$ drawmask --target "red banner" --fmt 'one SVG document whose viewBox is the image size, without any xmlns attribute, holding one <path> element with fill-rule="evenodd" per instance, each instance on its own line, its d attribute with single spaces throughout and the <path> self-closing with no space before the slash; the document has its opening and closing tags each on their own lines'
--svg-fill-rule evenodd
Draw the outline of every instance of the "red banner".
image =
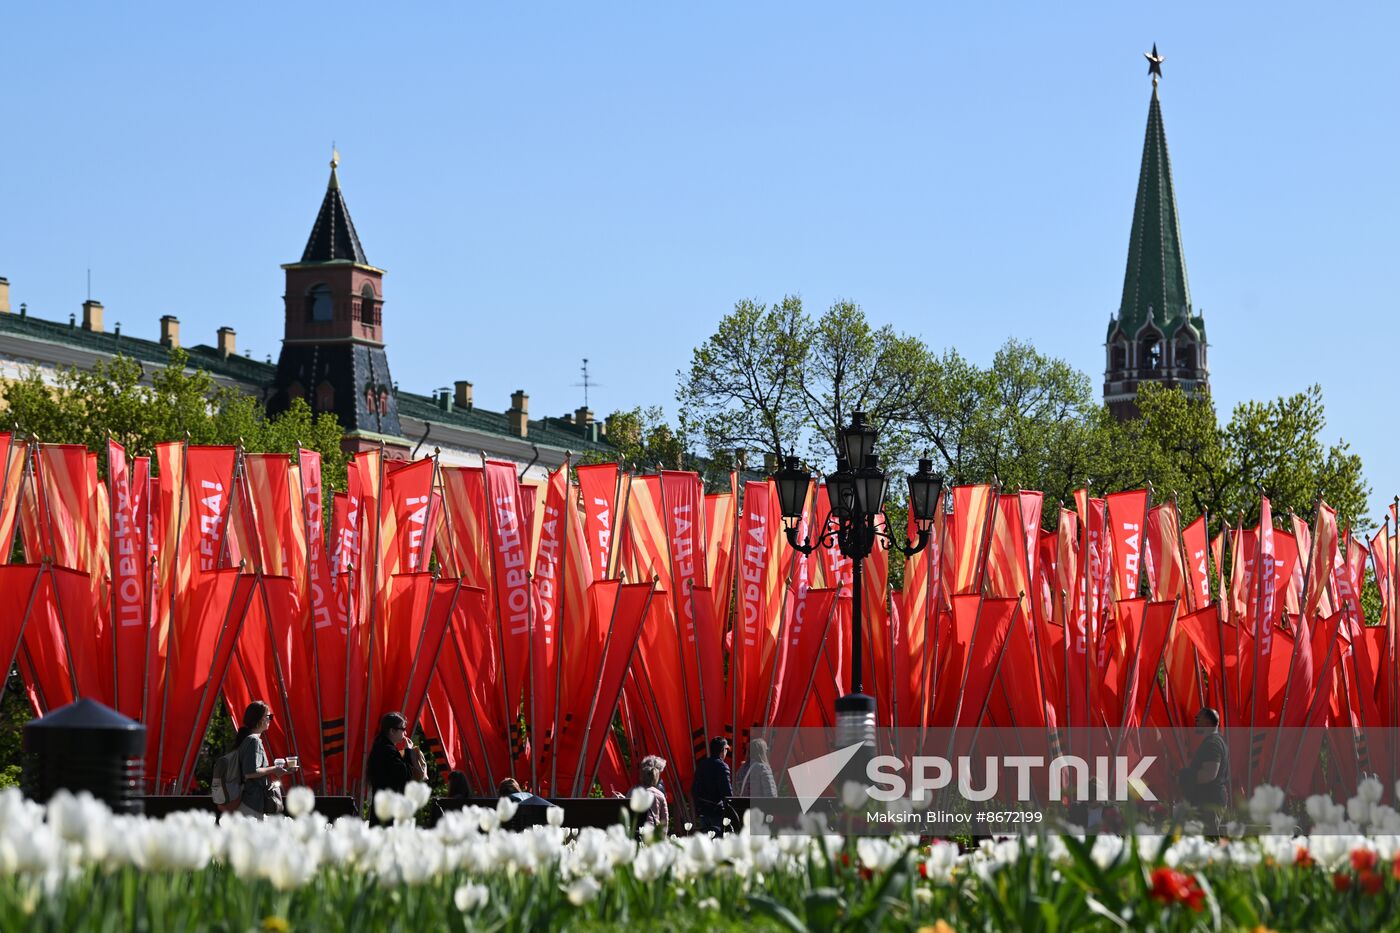
<svg viewBox="0 0 1400 933">
<path fill-rule="evenodd" d="M 497 637 L 503 671 L 503 710 L 512 723 L 520 706 L 531 650 L 530 634 L 533 622 L 523 515 L 520 506 L 514 464 L 488 461 L 484 468 L 488 522 L 492 535 L 491 555 Z M 517 748 L 514 757 L 518 757 L 523 750 Z"/>
<path fill-rule="evenodd" d="M 613 543 L 614 519 L 617 513 L 618 468 L 616 464 L 583 465 L 577 468 L 578 484 L 583 499 L 584 513 L 583 521 L 588 555 L 595 579 L 603 579 L 609 576 Z"/>
<path fill-rule="evenodd" d="M 1111 541 L 1112 577 L 1114 591 L 1119 599 L 1131 599 L 1138 597 L 1142 566 L 1144 532 L 1146 527 L 1149 502 L 1149 494 L 1145 489 L 1108 494 L 1106 498 Z"/>
</svg>

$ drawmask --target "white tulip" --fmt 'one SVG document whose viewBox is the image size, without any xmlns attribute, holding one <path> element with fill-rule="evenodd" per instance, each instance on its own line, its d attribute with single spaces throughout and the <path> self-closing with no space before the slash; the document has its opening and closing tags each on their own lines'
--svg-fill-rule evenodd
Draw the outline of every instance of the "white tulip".
<svg viewBox="0 0 1400 933">
<path fill-rule="evenodd" d="M 381 823 L 388 823 L 393 820 L 395 807 L 394 802 L 395 792 L 388 790 L 380 790 L 375 793 L 373 800 L 373 806 L 376 817 Z"/>
<path fill-rule="evenodd" d="M 1265 784 L 1256 787 L 1248 803 L 1248 808 L 1252 821 L 1259 823 L 1267 822 L 1272 815 L 1282 807 L 1286 796 L 1283 790 L 1273 785 Z"/>
<path fill-rule="evenodd" d="M 483 885 L 469 882 L 458 887 L 454 893 L 454 903 L 460 911 L 466 913 L 483 907 L 489 901 L 489 890 Z"/>
<path fill-rule="evenodd" d="M 935 841 L 930 847 L 930 851 L 924 863 L 927 876 L 937 882 L 950 882 L 961 857 L 960 849 L 956 844 L 943 841 Z"/>
<path fill-rule="evenodd" d="M 502 797 L 497 801 L 496 808 L 496 813 L 498 820 L 502 823 L 509 822 L 515 815 L 518 809 L 518 803 L 508 797 Z"/>
<path fill-rule="evenodd" d="M 842 787 L 842 806 L 848 810 L 857 810 L 862 808 L 869 800 L 866 787 L 856 781 L 846 781 Z"/>
<path fill-rule="evenodd" d="M 884 871 L 898 861 L 901 853 L 895 846 L 885 839 L 877 837 L 859 837 L 856 842 L 857 855 L 863 867 L 875 871 Z"/>
<path fill-rule="evenodd" d="M 1346 815 L 1350 821 L 1359 825 L 1363 825 L 1370 822 L 1372 802 L 1359 794 L 1347 800 L 1346 809 Z"/>
<path fill-rule="evenodd" d="M 565 813 L 563 807 L 553 806 L 547 809 L 546 819 L 549 826 L 554 827 L 562 827 L 564 821 Z"/>
<path fill-rule="evenodd" d="M 592 901 L 601 890 L 601 884 L 591 876 L 582 876 L 571 883 L 564 889 L 570 903 L 577 907 Z"/>
<path fill-rule="evenodd" d="M 298 785 L 291 788 L 286 795 L 285 808 L 288 815 L 294 818 L 298 818 L 310 813 L 314 810 L 315 802 L 315 794 L 310 788 L 303 785 Z"/>
<path fill-rule="evenodd" d="M 1124 850 L 1124 841 L 1121 837 L 1110 835 L 1100 835 L 1095 840 L 1091 850 L 1091 858 L 1100 869 L 1107 869 L 1118 861 Z"/>
<path fill-rule="evenodd" d="M 1372 804 L 1379 803 L 1383 796 L 1383 786 L 1379 780 L 1373 776 L 1367 776 L 1359 782 L 1356 795 Z"/>
<path fill-rule="evenodd" d="M 628 806 L 632 813 L 639 815 L 646 813 L 654 805 L 655 797 L 649 789 L 641 787 L 636 787 L 630 792 Z"/>
<path fill-rule="evenodd" d="M 414 814 L 429 802 L 431 798 L 431 789 L 428 784 L 422 782 L 414 781 L 407 784 L 405 788 L 404 795 L 411 804 Z"/>
</svg>

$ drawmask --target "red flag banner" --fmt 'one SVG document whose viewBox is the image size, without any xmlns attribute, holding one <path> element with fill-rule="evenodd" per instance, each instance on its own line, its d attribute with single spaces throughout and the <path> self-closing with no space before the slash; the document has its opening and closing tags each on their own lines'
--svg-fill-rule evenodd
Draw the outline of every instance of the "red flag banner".
<svg viewBox="0 0 1400 933">
<path fill-rule="evenodd" d="M 616 464 L 583 465 L 577 468 L 578 484 L 583 501 L 584 513 L 583 522 L 588 554 L 595 579 L 606 579 L 610 574 L 612 563 L 614 519 L 618 511 L 617 493 L 619 472 Z"/>
<path fill-rule="evenodd" d="M 13 439 L 10 433 L 0 433 L 0 565 L 9 563 L 21 496 L 25 468 L 28 458 L 28 444 Z"/>
<path fill-rule="evenodd" d="M 112 509 L 111 593 L 115 668 L 114 672 L 116 707 L 123 715 L 139 719 L 142 713 L 142 690 L 145 671 L 144 663 L 147 631 L 146 594 L 149 569 L 146 565 L 144 502 L 145 488 L 144 476 L 134 483 L 123 446 L 108 442 L 108 471 Z"/>
<path fill-rule="evenodd" d="M 488 524 L 491 530 L 491 557 L 497 641 L 503 673 L 503 711 L 511 723 L 521 703 L 530 654 L 530 631 L 533 624 L 523 515 L 520 509 L 514 464 L 488 461 L 484 469 L 487 503 Z"/>
<path fill-rule="evenodd" d="M 1111 542 L 1112 580 L 1114 591 L 1119 599 L 1132 599 L 1138 596 L 1142 565 L 1144 531 L 1147 523 L 1149 494 L 1146 490 L 1134 490 L 1109 494 L 1106 498 Z"/>
<path fill-rule="evenodd" d="M 1182 544 L 1186 560 L 1185 567 L 1188 584 L 1187 589 L 1187 608 L 1191 611 L 1197 611 L 1210 603 L 1211 599 L 1207 538 L 1206 518 L 1202 516 L 1187 526 L 1183 533 Z"/>
</svg>

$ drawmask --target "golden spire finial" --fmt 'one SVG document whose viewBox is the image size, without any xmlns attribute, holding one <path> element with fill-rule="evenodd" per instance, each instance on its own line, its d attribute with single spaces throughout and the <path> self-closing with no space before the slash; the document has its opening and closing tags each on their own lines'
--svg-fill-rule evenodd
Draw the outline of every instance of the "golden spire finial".
<svg viewBox="0 0 1400 933">
<path fill-rule="evenodd" d="M 339 188 L 337 169 L 340 159 L 338 151 L 333 141 L 332 154 L 330 162 L 331 173 L 328 188 L 337 189 Z"/>
<path fill-rule="evenodd" d="M 1158 81 L 1162 75 L 1161 65 L 1165 60 L 1165 56 L 1159 56 L 1155 42 L 1150 53 L 1144 53 L 1145 57 L 1149 63 L 1149 75 L 1151 76 L 1154 89 L 1157 87 Z"/>
</svg>

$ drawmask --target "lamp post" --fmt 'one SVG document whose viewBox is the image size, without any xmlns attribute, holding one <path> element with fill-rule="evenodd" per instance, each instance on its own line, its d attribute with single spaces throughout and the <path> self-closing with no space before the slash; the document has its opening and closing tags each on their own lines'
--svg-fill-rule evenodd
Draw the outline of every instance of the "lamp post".
<svg viewBox="0 0 1400 933">
<path fill-rule="evenodd" d="M 918 532 L 917 539 L 910 543 L 902 534 L 897 541 L 886 528 L 877 527 L 875 517 L 882 511 L 889 477 L 880 467 L 874 448 L 876 435 L 863 412 L 854 412 L 849 426 L 841 432 L 836 471 L 826 476 L 828 512 L 816 537 L 799 542 L 798 530 L 812 476 L 800 467 L 797 457 L 786 457 L 785 466 L 774 474 L 787 538 L 794 549 L 805 555 L 821 547 L 838 546 L 841 553 L 852 561 L 852 617 L 850 693 L 836 700 L 837 743 L 843 746 L 857 742 L 874 745 L 875 699 L 862 693 L 862 589 L 863 563 L 878 543 L 911 556 L 927 547 L 936 511 L 942 496 L 943 479 L 932 472 L 930 459 L 920 459 L 918 471 L 907 477 L 910 501 Z"/>
</svg>

